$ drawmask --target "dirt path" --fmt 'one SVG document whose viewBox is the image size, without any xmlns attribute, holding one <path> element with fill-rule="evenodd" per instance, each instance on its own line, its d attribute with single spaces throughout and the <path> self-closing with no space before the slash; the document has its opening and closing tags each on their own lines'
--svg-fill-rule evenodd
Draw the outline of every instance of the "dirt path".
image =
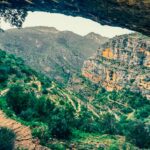
<svg viewBox="0 0 150 150">
<path fill-rule="evenodd" d="M 120 102 L 112 100 L 110 97 L 110 95 L 107 96 L 109 101 L 113 103 L 116 103 L 123 106 L 124 107 L 133 109 L 132 108 L 132 107 L 126 105 Z"/>
<path fill-rule="evenodd" d="M 15 148 L 17 148 L 17 147 L 29 150 L 49 150 L 49 149 L 38 144 L 38 142 L 32 139 L 31 131 L 30 128 L 25 126 L 20 123 L 19 123 L 12 119 L 6 117 L 4 113 L 0 110 L 0 127 L 6 127 L 12 130 L 13 130 L 16 135 Z"/>
<path fill-rule="evenodd" d="M 77 109 L 75 104 L 68 94 L 64 92 L 63 95 L 66 96 L 69 101 L 75 110 L 77 111 Z"/>
<path fill-rule="evenodd" d="M 52 82 L 52 86 L 46 89 L 49 91 L 50 91 L 56 87 L 57 86 L 53 83 L 55 82 Z"/>
<path fill-rule="evenodd" d="M 109 113 L 114 115 L 117 121 L 118 120 L 119 122 L 120 118 L 120 117 L 108 107 L 107 108 Z"/>
<path fill-rule="evenodd" d="M 97 113 L 93 105 L 92 105 L 88 103 L 87 106 L 88 110 L 92 112 L 96 117 L 100 118 L 99 114 Z"/>
<path fill-rule="evenodd" d="M 76 100 L 78 101 L 78 107 L 77 111 L 78 117 L 81 111 L 81 104 L 80 100 Z"/>
<path fill-rule="evenodd" d="M 10 89 L 6 89 L 1 91 L 0 92 L 0 96 L 2 96 L 6 95 L 9 90 Z"/>
</svg>

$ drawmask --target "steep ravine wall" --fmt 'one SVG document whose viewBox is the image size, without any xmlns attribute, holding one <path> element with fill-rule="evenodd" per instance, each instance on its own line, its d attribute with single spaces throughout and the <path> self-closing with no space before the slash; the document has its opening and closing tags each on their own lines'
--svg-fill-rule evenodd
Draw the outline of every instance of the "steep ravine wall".
<svg viewBox="0 0 150 150">
<path fill-rule="evenodd" d="M 117 37 L 111 39 L 106 43 L 100 47 L 96 54 L 95 54 L 85 62 L 83 67 L 82 70 L 82 74 L 87 78 L 96 83 L 100 83 L 109 91 L 116 90 L 120 90 L 123 88 L 129 88 L 133 91 L 138 92 L 142 92 L 143 95 L 150 99 L 150 38 L 137 34 L 132 34 L 130 35 L 125 35 Z"/>
</svg>

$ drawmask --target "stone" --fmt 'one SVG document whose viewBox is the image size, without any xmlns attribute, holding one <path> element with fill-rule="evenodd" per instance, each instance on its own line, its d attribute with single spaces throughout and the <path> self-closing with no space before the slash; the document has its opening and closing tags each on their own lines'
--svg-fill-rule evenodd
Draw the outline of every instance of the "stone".
<svg viewBox="0 0 150 150">
<path fill-rule="evenodd" d="M 3 0 L 5 1 L 0 1 L 0 8 L 3 9 L 7 9 L 11 8 L 19 10 L 23 9 L 25 11 L 42 11 L 54 13 L 61 13 L 67 15 L 76 16 L 80 16 L 86 18 L 91 19 L 104 25 L 118 26 L 121 27 L 126 28 L 140 32 L 149 36 L 150 34 L 150 24 L 149 26 L 150 18 L 150 1 L 148 0 L 81 0 L 29 0 L 21 0 L 23 1 L 15 0 Z M 21 25 L 19 21 L 19 26 Z"/>
<path fill-rule="evenodd" d="M 104 88 L 109 91 L 117 90 L 121 90 L 123 88 L 129 88 L 133 91 L 137 92 L 141 92 L 142 94 L 148 98 L 150 98 L 150 44 L 150 38 L 149 38 L 138 33 L 134 34 L 118 36 L 109 40 L 109 42 L 107 42 L 101 46 L 99 50 L 91 57 L 86 61 L 85 60 L 84 65 L 82 69 L 82 75 L 87 78 L 91 80 L 93 82 L 98 84 L 101 83 Z"/>
</svg>

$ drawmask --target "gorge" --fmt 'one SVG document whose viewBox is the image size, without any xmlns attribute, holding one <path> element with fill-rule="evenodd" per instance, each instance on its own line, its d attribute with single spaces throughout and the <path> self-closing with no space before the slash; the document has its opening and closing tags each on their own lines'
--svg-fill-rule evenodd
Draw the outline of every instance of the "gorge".
<svg viewBox="0 0 150 150">
<path fill-rule="evenodd" d="M 5 21 L 21 29 L 0 30 L 0 150 L 21 150 L 25 149 L 30 150 L 65 150 L 69 149 L 86 150 L 145 150 L 150 148 L 150 36 L 150 0 L 42 0 L 2 0 L 0 3 L 0 17 L 3 17 Z M 81 36 L 69 31 L 60 31 L 53 27 L 45 27 L 41 26 L 25 28 L 21 28 L 29 11 L 39 11 L 57 13 L 61 13 L 73 16 L 79 16 L 93 20 L 104 25 L 118 26 L 136 31 L 135 33 L 116 36 L 110 39 L 94 33 L 90 33 L 84 36 Z"/>
</svg>

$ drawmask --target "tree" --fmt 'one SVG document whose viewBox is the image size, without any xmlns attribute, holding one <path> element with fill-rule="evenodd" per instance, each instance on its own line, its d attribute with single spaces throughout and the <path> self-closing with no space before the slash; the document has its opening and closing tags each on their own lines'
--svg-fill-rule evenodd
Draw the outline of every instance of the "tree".
<svg viewBox="0 0 150 150">
<path fill-rule="evenodd" d="M 61 115 L 56 115 L 58 116 L 54 116 L 52 122 L 51 126 L 50 124 L 51 128 L 51 132 L 52 136 L 57 138 L 60 139 L 67 139 L 69 138 L 71 134 L 71 130 L 70 125 L 69 125 L 67 120 L 66 120 L 65 116 Z"/>
<path fill-rule="evenodd" d="M 0 17 L 3 17 L 6 22 L 8 22 L 12 25 L 17 27 L 21 27 L 23 23 L 24 22 L 27 15 L 27 11 L 24 9 L 15 9 L 7 8 L 5 9 L 0 9 Z"/>
</svg>

